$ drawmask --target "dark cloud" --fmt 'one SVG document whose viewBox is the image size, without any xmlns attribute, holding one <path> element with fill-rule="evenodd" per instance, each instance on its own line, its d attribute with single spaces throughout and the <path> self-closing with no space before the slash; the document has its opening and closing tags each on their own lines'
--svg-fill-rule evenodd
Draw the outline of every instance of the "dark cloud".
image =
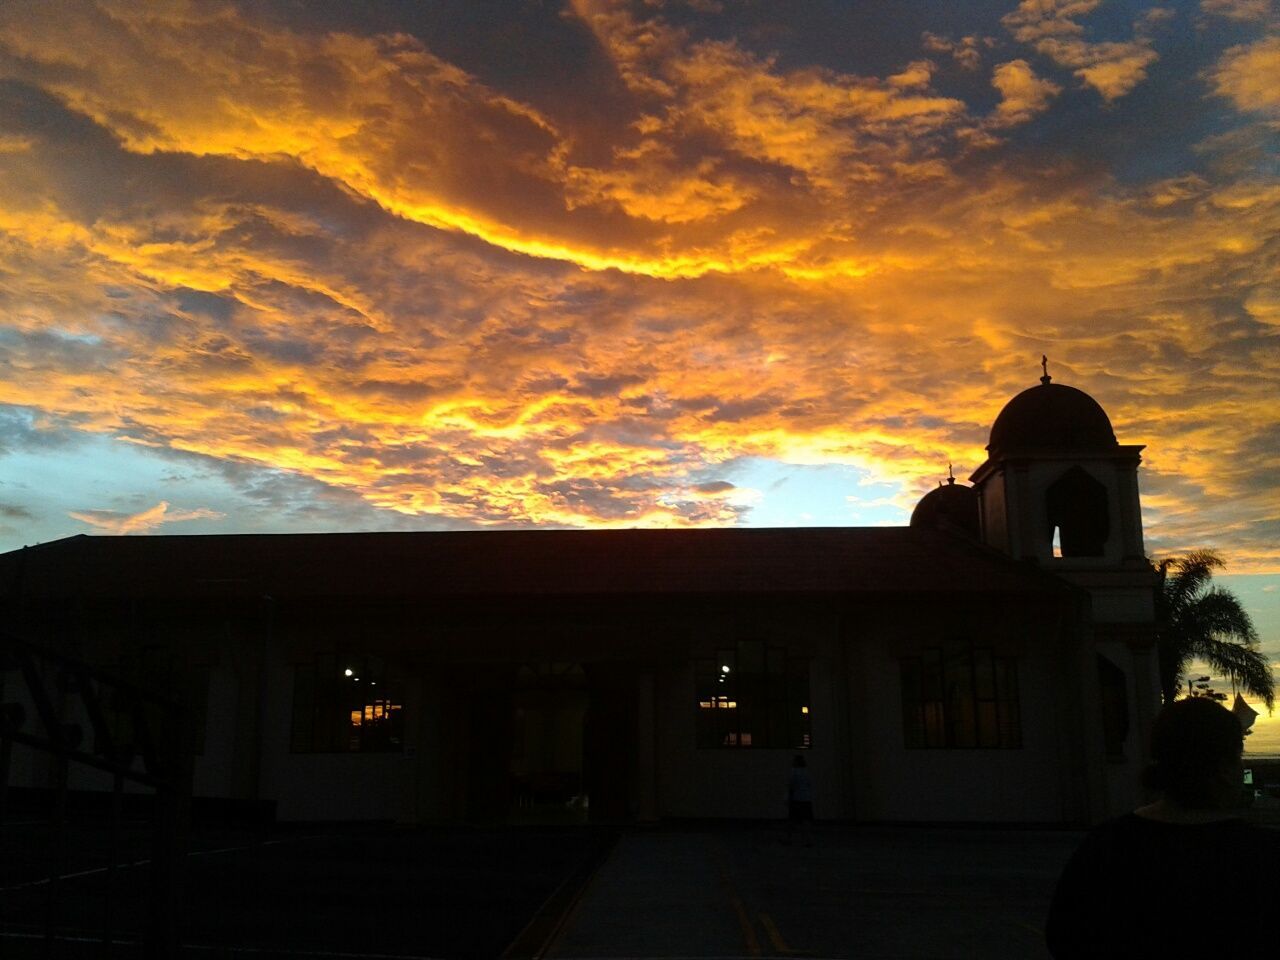
<svg viewBox="0 0 1280 960">
<path fill-rule="evenodd" d="M 733 483 L 726 481 L 713 481 L 697 484 L 694 488 L 695 491 L 705 494 L 717 494 L 727 492 L 736 488 Z"/>
</svg>

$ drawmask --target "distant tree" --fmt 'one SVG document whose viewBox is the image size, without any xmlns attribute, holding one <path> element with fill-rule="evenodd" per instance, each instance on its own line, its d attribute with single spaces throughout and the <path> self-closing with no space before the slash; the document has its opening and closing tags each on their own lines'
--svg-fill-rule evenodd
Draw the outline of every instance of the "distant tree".
<svg viewBox="0 0 1280 960">
<path fill-rule="evenodd" d="M 1214 670 L 1230 677 L 1246 692 L 1263 699 L 1269 711 L 1274 707 L 1274 682 L 1267 659 L 1257 650 L 1257 634 L 1251 619 L 1236 597 L 1226 589 L 1210 585 L 1214 570 L 1224 567 L 1224 561 L 1212 550 L 1200 550 L 1162 560 L 1156 565 L 1162 579 L 1157 598 L 1157 645 L 1160 682 L 1164 703 L 1171 703 L 1180 691 L 1183 677 L 1191 660 L 1203 660 Z"/>
</svg>

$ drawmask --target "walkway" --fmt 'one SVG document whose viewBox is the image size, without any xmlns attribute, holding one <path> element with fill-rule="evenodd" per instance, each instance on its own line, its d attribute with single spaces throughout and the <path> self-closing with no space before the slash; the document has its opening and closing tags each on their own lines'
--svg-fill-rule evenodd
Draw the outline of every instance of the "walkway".
<svg viewBox="0 0 1280 960">
<path fill-rule="evenodd" d="M 978 958 L 1045 958 L 1041 926 L 1056 877 L 1080 835 L 1068 832 L 1022 830 L 842 827 L 818 825 L 809 845 L 786 843 L 781 827 L 731 826 L 675 828 L 664 826 L 624 835 L 564 923 L 546 956 L 568 960 L 599 957 L 695 958 L 753 957 Z"/>
</svg>

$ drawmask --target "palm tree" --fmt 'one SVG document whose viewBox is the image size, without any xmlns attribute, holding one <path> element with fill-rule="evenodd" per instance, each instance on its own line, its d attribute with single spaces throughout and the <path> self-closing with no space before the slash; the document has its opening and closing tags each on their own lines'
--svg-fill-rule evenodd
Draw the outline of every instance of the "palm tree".
<svg viewBox="0 0 1280 960">
<path fill-rule="evenodd" d="M 1270 712 L 1274 705 L 1274 681 L 1267 659 L 1257 650 L 1257 634 L 1251 619 L 1236 597 L 1226 589 L 1209 585 L 1214 570 L 1224 566 L 1223 560 L 1212 550 L 1200 550 L 1162 560 L 1157 566 L 1162 581 L 1156 598 L 1158 666 L 1164 703 L 1173 702 L 1180 688 L 1182 677 L 1193 658 L 1205 661 L 1214 670 L 1229 676 L 1247 692 L 1262 699 Z"/>
</svg>

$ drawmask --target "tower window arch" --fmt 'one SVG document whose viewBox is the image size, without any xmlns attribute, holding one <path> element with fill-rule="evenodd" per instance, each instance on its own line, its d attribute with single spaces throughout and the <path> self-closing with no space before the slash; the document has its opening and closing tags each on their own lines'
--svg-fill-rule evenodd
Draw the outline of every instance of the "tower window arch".
<svg viewBox="0 0 1280 960">
<path fill-rule="evenodd" d="M 1049 486 L 1046 496 L 1047 539 L 1052 543 L 1056 531 L 1062 557 L 1102 557 L 1110 528 L 1107 491 L 1105 486 L 1079 466 L 1073 466 Z"/>
</svg>

